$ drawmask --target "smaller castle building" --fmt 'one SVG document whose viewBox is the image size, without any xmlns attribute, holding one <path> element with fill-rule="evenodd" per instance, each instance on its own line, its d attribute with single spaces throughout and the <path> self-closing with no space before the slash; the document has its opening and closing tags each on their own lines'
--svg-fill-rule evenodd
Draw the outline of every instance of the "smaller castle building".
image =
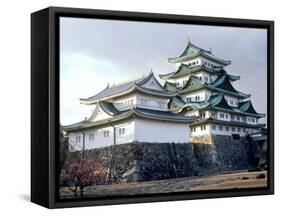
<svg viewBox="0 0 281 216">
<path fill-rule="evenodd" d="M 166 91 L 157 80 L 152 72 L 150 74 L 135 80 L 119 84 L 108 86 L 103 90 L 94 96 L 80 100 L 82 104 L 88 105 L 93 110 L 91 116 L 86 120 L 63 127 L 69 133 L 69 144 L 71 152 L 84 149 L 90 149 L 120 144 L 144 142 L 149 143 L 165 143 L 169 142 L 182 143 L 188 142 L 190 137 L 189 126 L 195 119 L 194 117 L 186 116 L 180 113 L 171 112 L 168 107 L 168 103 L 171 97 L 176 95 L 176 93 Z"/>
</svg>

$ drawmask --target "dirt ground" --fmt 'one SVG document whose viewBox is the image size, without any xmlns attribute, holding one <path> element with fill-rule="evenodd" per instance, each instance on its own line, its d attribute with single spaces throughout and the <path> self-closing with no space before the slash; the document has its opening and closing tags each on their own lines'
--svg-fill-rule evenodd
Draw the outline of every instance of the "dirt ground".
<svg viewBox="0 0 281 216">
<path fill-rule="evenodd" d="M 250 172 L 246 171 L 241 171 L 233 173 L 215 175 L 203 177 L 195 177 L 179 178 L 163 180 L 155 181 L 144 182 L 126 183 L 110 185 L 90 186 L 85 188 L 84 195 L 86 197 L 95 197 L 131 195 L 149 194 L 160 193 L 183 192 L 189 191 L 208 190 L 236 189 L 239 188 L 258 188 L 267 186 L 267 172 L 265 171 Z M 69 188 L 61 188 L 60 193 L 60 198 L 74 198 L 73 192 L 70 191 Z M 263 176 L 259 174 L 264 174 L 263 179 L 256 176 Z"/>
</svg>

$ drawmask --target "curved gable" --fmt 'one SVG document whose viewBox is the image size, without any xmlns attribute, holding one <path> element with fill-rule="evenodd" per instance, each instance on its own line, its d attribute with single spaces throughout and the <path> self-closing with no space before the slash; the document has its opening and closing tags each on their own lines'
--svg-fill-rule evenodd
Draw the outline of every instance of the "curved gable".
<svg viewBox="0 0 281 216">
<path fill-rule="evenodd" d="M 111 118 L 113 116 L 109 114 L 105 111 L 104 110 L 99 103 L 98 104 L 93 112 L 93 113 L 88 120 L 89 122 L 93 122 L 102 120 Z"/>
<path fill-rule="evenodd" d="M 163 87 L 161 85 L 155 77 L 153 74 L 148 80 L 140 85 L 142 87 L 148 89 L 156 90 L 161 91 L 163 91 Z"/>
</svg>

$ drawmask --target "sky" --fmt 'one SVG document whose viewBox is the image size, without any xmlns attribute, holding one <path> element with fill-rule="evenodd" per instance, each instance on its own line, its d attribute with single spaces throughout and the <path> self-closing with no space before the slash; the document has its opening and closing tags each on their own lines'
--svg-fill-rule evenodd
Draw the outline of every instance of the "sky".
<svg viewBox="0 0 281 216">
<path fill-rule="evenodd" d="M 267 114 L 267 33 L 265 29 L 227 27 L 160 23 L 128 21 L 120 21 L 96 19 L 61 17 L 60 22 L 60 120 L 62 125 L 72 124 L 90 116 L 91 108 L 87 105 L 80 104 L 79 98 L 86 98 L 94 95 L 103 90 L 107 85 L 137 78 L 142 76 L 152 70 L 160 82 L 158 75 L 172 72 L 176 67 L 167 61 L 168 57 L 177 57 L 184 51 L 189 38 L 193 44 L 205 49 L 211 48 L 214 55 L 226 60 L 231 60 L 232 64 L 224 68 L 228 73 L 241 76 L 240 80 L 232 83 L 236 89 L 242 92 L 251 94 L 251 100 L 257 112 Z M 259 121 L 264 123 L 265 119 Z"/>
</svg>

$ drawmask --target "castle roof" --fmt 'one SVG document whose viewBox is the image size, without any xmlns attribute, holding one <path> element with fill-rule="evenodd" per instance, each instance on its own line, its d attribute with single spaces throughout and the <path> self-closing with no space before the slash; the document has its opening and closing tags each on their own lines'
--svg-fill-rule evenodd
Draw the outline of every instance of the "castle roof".
<svg viewBox="0 0 281 216">
<path fill-rule="evenodd" d="M 117 110 L 115 106 L 111 103 L 103 101 L 100 101 L 98 104 L 102 110 L 106 112 L 108 114 L 112 116 L 115 116 L 121 113 L 123 113 L 118 110 Z"/>
<path fill-rule="evenodd" d="M 239 103 L 239 110 L 243 111 L 242 112 L 254 114 L 258 114 L 254 108 L 251 101 L 249 100 L 242 102 Z"/>
<path fill-rule="evenodd" d="M 216 56 L 212 54 L 212 52 L 198 47 L 190 42 L 188 42 L 188 44 L 182 54 L 177 57 L 167 59 L 170 60 L 168 61 L 174 63 L 181 62 L 186 60 L 191 59 L 195 57 L 200 56 L 204 57 L 225 66 L 230 64 L 232 62 L 230 61 L 221 59 Z"/>
<path fill-rule="evenodd" d="M 170 109 L 175 112 L 180 113 L 184 111 L 182 110 L 188 110 L 192 109 L 197 110 L 209 110 L 207 109 L 222 111 L 238 114 L 243 115 L 248 115 L 260 118 L 265 116 L 264 114 L 260 114 L 255 111 L 252 105 L 251 101 L 241 102 L 240 102 L 238 107 L 229 106 L 227 102 L 224 97 L 224 93 L 221 93 L 216 95 L 212 95 L 208 101 L 196 102 L 184 102 L 179 96 L 175 97 L 172 97 L 168 104 Z"/>
<path fill-rule="evenodd" d="M 235 89 L 230 82 L 229 77 L 225 74 L 220 76 L 210 84 L 217 88 L 223 89 L 231 92 L 240 93 L 236 90 Z"/>
<path fill-rule="evenodd" d="M 81 97 L 80 102 L 84 104 L 92 104 L 96 103 L 101 100 L 104 100 L 112 98 L 119 96 L 125 95 L 134 91 L 137 91 L 145 93 L 152 95 L 167 97 L 173 96 L 174 93 L 170 92 L 166 92 L 165 90 L 157 80 L 152 72 L 150 72 L 149 75 L 130 81 L 123 83 L 109 86 L 109 85 L 103 90 L 97 94 L 93 96 L 86 98 L 82 98 Z M 154 79 L 155 82 L 159 89 L 153 89 L 145 87 L 145 85 L 150 79 Z"/>
<path fill-rule="evenodd" d="M 189 66 L 185 64 L 181 64 L 177 71 L 166 74 L 159 75 L 160 78 L 164 80 L 167 80 L 177 78 L 183 76 L 194 74 L 197 72 L 204 71 L 211 74 L 220 75 L 226 74 L 232 82 L 240 79 L 240 77 L 239 76 L 231 75 L 227 74 L 227 73 L 223 68 L 222 66 L 208 67 L 204 66 L 206 65 Z"/>
<path fill-rule="evenodd" d="M 77 123 L 65 126 L 63 126 L 63 129 L 67 131 L 74 131 L 82 129 L 87 128 L 95 127 L 120 121 L 126 119 L 132 118 L 134 117 L 163 121 L 167 121 L 183 123 L 190 123 L 194 122 L 196 118 L 194 117 L 189 117 L 185 116 L 182 114 L 178 113 L 174 113 L 170 111 L 163 111 L 147 109 L 143 108 L 133 107 L 131 109 L 124 111 L 120 112 L 116 112 L 115 108 L 114 110 L 114 105 L 108 102 L 104 103 L 105 102 L 98 102 L 98 104 L 102 110 L 109 114 L 112 117 L 101 120 L 96 121 L 92 121 L 91 117 L 87 120 L 82 121 Z"/>
<path fill-rule="evenodd" d="M 235 96 L 241 98 L 247 98 L 251 96 L 249 94 L 245 94 L 236 90 L 232 85 L 230 82 L 229 78 L 230 77 L 226 74 L 219 76 L 216 80 L 209 84 L 206 82 L 193 75 L 190 76 L 188 81 L 180 88 L 176 89 L 176 91 L 180 94 L 191 92 L 201 89 L 208 89 L 212 91 L 221 92 L 222 92 L 229 95 Z"/>
</svg>

